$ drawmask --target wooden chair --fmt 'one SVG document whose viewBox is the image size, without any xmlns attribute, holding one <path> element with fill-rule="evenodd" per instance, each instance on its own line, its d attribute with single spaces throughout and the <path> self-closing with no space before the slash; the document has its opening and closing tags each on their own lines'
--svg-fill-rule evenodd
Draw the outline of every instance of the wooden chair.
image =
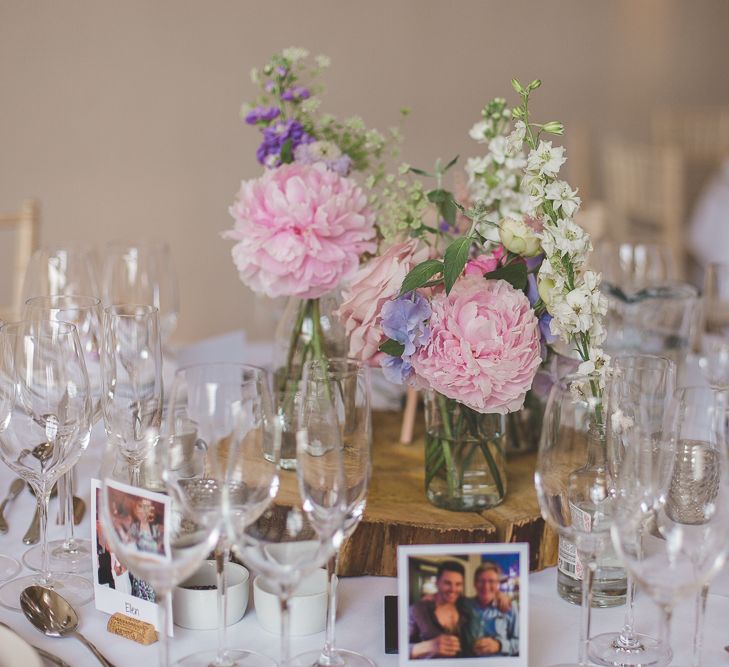
<svg viewBox="0 0 729 667">
<path fill-rule="evenodd" d="M 13 232 L 15 236 L 11 280 L 11 303 L 0 305 L 0 319 L 8 322 L 19 318 L 22 307 L 22 291 L 24 277 L 27 265 L 33 253 L 38 248 L 38 241 L 40 218 L 38 202 L 32 200 L 25 200 L 18 211 L 4 214 L 0 214 L 0 230 L 7 230 Z"/>
<path fill-rule="evenodd" d="M 672 146 L 645 146 L 612 142 L 606 146 L 603 156 L 603 190 L 608 217 L 608 235 L 618 241 L 665 243 L 671 249 L 676 263 L 676 274 L 682 279 L 685 275 L 686 252 L 684 239 L 685 233 L 684 217 L 686 212 L 684 188 L 684 163 L 680 151 Z"/>
</svg>

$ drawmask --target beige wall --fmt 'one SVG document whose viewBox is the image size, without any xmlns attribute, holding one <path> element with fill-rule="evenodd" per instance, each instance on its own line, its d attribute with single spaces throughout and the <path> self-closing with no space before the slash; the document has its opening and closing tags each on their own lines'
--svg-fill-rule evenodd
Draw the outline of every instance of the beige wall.
<svg viewBox="0 0 729 667">
<path fill-rule="evenodd" d="M 437 157 L 477 153 L 466 134 L 487 98 L 509 94 L 510 77 L 545 80 L 535 104 L 540 119 L 557 118 L 585 128 L 595 142 L 613 134 L 647 138 L 649 112 L 659 106 L 729 103 L 729 3 L 723 0 L 663 1 L 523 1 L 465 0 L 267 1 L 79 0 L 0 0 L 0 210 L 14 208 L 23 197 L 36 196 L 43 204 L 42 241 L 52 243 L 81 238 L 95 243 L 118 237 L 153 237 L 169 239 L 178 266 L 182 303 L 177 339 L 185 342 L 243 327 L 253 338 L 266 335 L 265 308 L 255 308 L 251 294 L 239 282 L 220 232 L 230 224 L 227 209 L 241 180 L 260 173 L 254 155 L 259 136 L 239 121 L 239 105 L 255 93 L 247 72 L 281 47 L 297 45 L 332 56 L 325 107 L 338 115 L 361 114 L 371 126 L 384 128 L 397 120 L 397 108 L 408 104 L 415 111 L 406 124 L 406 158 L 413 164 L 428 165 Z M 587 182 L 585 173 L 571 175 L 575 183 Z"/>
</svg>

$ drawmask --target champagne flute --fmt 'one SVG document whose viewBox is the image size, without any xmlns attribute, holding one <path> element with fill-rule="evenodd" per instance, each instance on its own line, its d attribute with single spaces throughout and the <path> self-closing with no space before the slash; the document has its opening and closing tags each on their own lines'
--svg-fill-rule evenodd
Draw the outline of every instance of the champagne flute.
<svg viewBox="0 0 729 667">
<path fill-rule="evenodd" d="M 89 379 L 90 392 L 92 401 L 92 427 L 100 417 L 101 383 L 100 371 L 101 323 L 103 312 L 98 298 L 90 296 L 62 295 L 32 297 L 25 302 L 25 318 L 29 320 L 47 319 L 53 321 L 63 321 L 71 323 L 75 326 L 81 343 Z M 89 569 L 92 550 L 91 540 L 76 537 L 74 533 L 73 510 L 73 468 L 62 477 L 59 483 L 59 502 L 62 508 L 62 516 L 65 527 L 65 539 L 49 542 L 50 556 L 49 565 L 52 571 L 79 573 Z M 40 570 L 42 547 L 38 545 L 26 551 L 23 557 L 24 564 L 31 569 Z"/>
<path fill-rule="evenodd" d="M 162 357 L 158 311 L 154 306 L 122 304 L 107 307 L 104 311 L 102 354 L 101 358 L 102 392 L 101 406 L 108 440 L 117 447 L 128 461 L 132 484 L 136 483 L 141 463 L 156 443 L 161 423 L 163 399 L 162 376 Z"/>
<path fill-rule="evenodd" d="M 190 461 L 185 461 L 182 452 L 185 444 L 178 438 L 157 438 L 154 445 L 148 452 L 141 469 L 133 463 L 112 443 L 107 445 L 102 466 L 99 516 L 110 550 L 132 575 L 132 594 L 158 604 L 159 614 L 160 666 L 169 667 L 169 596 L 174 587 L 194 573 L 217 543 L 220 520 L 220 488 L 206 482 L 205 477 L 190 477 Z M 200 449 L 193 456 L 201 456 Z"/>
<path fill-rule="evenodd" d="M 271 589 L 278 593 L 281 612 L 281 651 L 279 664 L 283 667 L 291 667 L 290 650 L 289 601 L 296 586 L 305 576 L 324 564 L 334 555 L 342 542 L 346 515 L 347 492 L 343 465 L 339 426 L 329 392 L 324 390 L 321 383 L 307 383 L 305 372 L 301 390 L 296 399 L 297 430 L 296 472 L 281 470 L 279 483 L 274 488 L 274 504 L 252 523 L 235 513 L 228 515 L 229 533 L 234 539 L 234 551 L 252 568 L 268 579 Z M 245 469 L 247 463 L 238 459 L 229 472 L 229 479 L 235 480 Z"/>
<path fill-rule="evenodd" d="M 49 498 L 53 486 L 61 476 L 74 466 L 89 443 L 92 403 L 84 357 L 75 327 L 67 323 L 40 320 L 6 324 L 0 330 L 0 422 L 4 426 L 0 432 L 0 458 L 18 475 L 30 484 L 40 502 L 40 540 L 42 547 L 41 569 L 37 573 L 9 581 L 0 588 L 0 604 L 12 609 L 20 609 L 20 593 L 28 586 L 38 584 L 56 590 L 73 605 L 86 604 L 93 596 L 88 580 L 76 575 L 50 572 L 46 529 Z"/>
<path fill-rule="evenodd" d="M 588 663 L 587 651 L 588 645 L 592 589 L 598 555 L 607 545 L 613 510 L 610 489 L 609 468 L 604 445 L 604 423 L 605 409 L 597 377 L 587 379 L 579 375 L 568 375 L 553 385 L 547 402 L 535 473 L 535 484 L 542 516 L 561 536 L 574 544 L 579 562 L 583 564 L 581 620 L 577 663 L 565 663 L 554 667 L 585 667 Z"/>
<path fill-rule="evenodd" d="M 615 479 L 628 449 L 645 448 L 647 457 L 649 452 L 656 452 L 661 445 L 663 434 L 663 427 L 675 386 L 676 366 L 672 361 L 666 358 L 649 355 L 616 356 L 611 362 L 611 379 L 608 391 L 608 418 L 606 422 L 608 458 L 612 473 L 611 479 Z M 643 667 L 667 665 L 671 659 L 671 649 L 654 638 L 635 631 L 633 609 L 635 586 L 632 576 L 628 573 L 626 608 L 623 629 L 618 633 L 604 633 L 591 638 L 588 651 L 591 659 L 598 664 L 613 667 Z"/>
<path fill-rule="evenodd" d="M 662 644 L 670 647 L 670 625 L 673 608 L 676 602 L 699 591 L 723 565 L 729 546 L 729 461 L 727 456 L 726 425 L 727 393 L 704 387 L 682 388 L 675 392 L 666 423 L 663 446 L 659 448 L 635 447 L 626 448 L 616 483 L 616 519 L 611 529 L 613 541 L 625 564 L 641 588 L 647 592 L 662 612 L 659 639 Z"/>
<path fill-rule="evenodd" d="M 261 368 L 235 363 L 212 363 L 192 365 L 178 369 L 171 389 L 166 422 L 166 433 L 173 437 L 184 433 L 190 423 L 196 428 L 197 441 L 205 450 L 203 465 L 205 483 L 219 487 L 228 486 L 228 502 L 221 507 L 222 524 L 215 554 L 217 570 L 218 624 L 218 650 L 197 652 L 178 661 L 176 665 L 190 667 L 275 667 L 275 661 L 256 652 L 237 648 L 229 648 L 227 641 L 226 567 L 230 554 L 230 540 L 225 528 L 224 513 L 234 512 L 238 523 L 255 521 L 270 504 L 273 489 L 278 480 L 276 468 L 278 433 L 269 391 L 267 374 Z M 227 478 L 228 463 L 232 460 L 244 476 L 235 480 Z"/>
<path fill-rule="evenodd" d="M 371 449 L 372 437 L 369 369 L 360 362 L 344 358 L 313 359 L 305 364 L 306 383 L 302 389 L 306 392 L 321 394 L 324 399 L 329 394 L 338 423 L 346 487 L 346 514 L 344 528 L 344 539 L 352 535 L 363 517 L 371 472 Z M 350 667 L 375 667 L 375 663 L 365 656 L 353 651 L 335 647 L 335 628 L 338 578 L 336 573 L 341 549 L 337 549 L 336 554 L 326 563 L 329 577 L 326 633 L 324 647 L 319 651 L 311 651 L 295 657 L 291 664 L 303 667 L 329 667 L 346 665 Z"/>
</svg>

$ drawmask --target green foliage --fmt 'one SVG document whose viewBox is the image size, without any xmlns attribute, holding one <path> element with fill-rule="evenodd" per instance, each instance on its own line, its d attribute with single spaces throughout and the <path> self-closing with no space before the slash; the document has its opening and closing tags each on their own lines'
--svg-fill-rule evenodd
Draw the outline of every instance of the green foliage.
<svg viewBox="0 0 729 667">
<path fill-rule="evenodd" d="M 492 271 L 485 274 L 486 279 L 500 280 L 504 280 L 513 286 L 516 290 L 525 290 L 527 286 L 527 268 L 525 262 L 515 262 L 508 265 L 500 267 Z"/>
<path fill-rule="evenodd" d="M 392 339 L 388 339 L 379 346 L 379 351 L 394 357 L 399 357 L 403 355 L 404 349 L 404 345 Z"/>
<path fill-rule="evenodd" d="M 443 272 L 443 262 L 436 259 L 429 259 L 413 267 L 403 280 L 400 292 L 401 295 L 426 285 L 434 275 Z"/>
<path fill-rule="evenodd" d="M 446 292 L 448 295 L 456 281 L 463 271 L 468 258 L 470 249 L 473 239 L 470 235 L 454 240 L 448 247 L 445 252 L 443 273 Z"/>
</svg>

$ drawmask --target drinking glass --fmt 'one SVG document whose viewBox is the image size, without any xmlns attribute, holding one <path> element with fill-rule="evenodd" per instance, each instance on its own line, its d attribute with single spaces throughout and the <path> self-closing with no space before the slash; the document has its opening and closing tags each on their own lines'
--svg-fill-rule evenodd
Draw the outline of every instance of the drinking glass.
<svg viewBox="0 0 729 667">
<path fill-rule="evenodd" d="M 363 517 L 371 472 L 371 453 L 372 433 L 370 404 L 371 400 L 369 369 L 360 362 L 343 358 L 314 359 L 305 364 L 306 383 L 302 391 L 321 395 L 324 401 L 329 394 L 338 424 L 346 488 L 346 512 L 343 534 L 344 540 L 352 535 Z M 329 578 L 326 633 L 324 647 L 319 651 L 312 651 L 296 656 L 291 664 L 301 667 L 329 667 L 346 665 L 350 667 L 375 667 L 375 662 L 356 652 L 335 647 L 335 627 L 338 577 L 336 573 L 339 560 L 340 548 L 326 564 Z"/>
<path fill-rule="evenodd" d="M 169 597 L 173 588 L 195 572 L 217 543 L 220 520 L 220 487 L 208 483 L 204 476 L 190 477 L 190 462 L 182 456 L 183 443 L 180 439 L 157 437 L 142 466 L 133 474 L 129 460 L 118 448 L 109 443 L 106 448 L 101 471 L 101 486 L 99 515 L 104 533 L 113 555 L 132 575 L 132 593 L 159 605 L 160 666 L 169 667 Z M 195 456 L 202 456 L 201 450 L 196 450 Z"/>
<path fill-rule="evenodd" d="M 675 386 L 676 366 L 670 359 L 649 355 L 633 355 L 614 358 L 611 362 L 612 377 L 607 392 L 607 404 L 608 416 L 606 423 L 608 460 L 611 472 L 611 479 L 615 480 L 628 449 L 644 449 L 646 460 L 650 460 L 651 452 L 656 455 L 663 442 L 663 427 Z M 635 586 L 632 576 L 628 574 L 626 609 L 623 629 L 618 633 L 605 633 L 591 638 L 589 642 L 589 657 L 598 664 L 613 667 L 643 667 L 667 665 L 671 658 L 670 648 L 659 643 L 655 638 L 635 632 L 633 610 Z"/>
<path fill-rule="evenodd" d="M 205 483 L 221 487 L 228 485 L 228 502 L 221 507 L 221 513 L 235 512 L 238 523 L 252 522 L 260 516 L 270 503 L 278 477 L 276 465 L 279 434 L 272 407 L 267 374 L 261 368 L 235 363 L 212 363 L 187 366 L 177 370 L 168 403 L 165 433 L 172 437 L 183 437 L 192 424 L 196 432 L 197 447 L 204 447 L 203 466 Z M 227 623 L 226 584 L 225 568 L 230 556 L 230 541 L 222 515 L 220 534 L 215 550 L 217 571 L 218 621 L 218 650 L 197 652 L 180 660 L 175 664 L 189 667 L 275 667 L 275 661 L 258 653 L 228 646 L 226 636 Z M 228 461 L 233 462 L 243 477 L 228 479 Z"/>
<path fill-rule="evenodd" d="M 659 639 L 663 645 L 670 646 L 670 623 L 673 608 L 676 602 L 699 591 L 723 565 L 729 545 L 729 465 L 725 430 L 727 394 L 705 387 L 678 389 L 674 394 L 663 435 L 663 445 L 657 449 L 644 447 L 626 447 L 616 482 L 616 519 L 612 527 L 613 540 L 626 566 L 642 589 L 648 593 L 662 612 Z"/>
<path fill-rule="evenodd" d="M 102 354 L 101 358 L 102 392 L 101 406 L 108 440 L 118 448 L 129 463 L 132 484 L 136 483 L 140 466 L 149 451 L 155 446 L 161 422 L 163 399 L 162 376 L 162 357 L 158 311 L 154 306 L 124 304 L 107 307 L 104 311 Z"/>
<path fill-rule="evenodd" d="M 164 242 L 128 243 L 116 241 L 105 244 L 104 253 L 104 268 L 102 278 L 102 292 L 105 305 L 128 303 L 146 304 L 155 306 L 159 312 L 162 341 L 165 347 L 176 326 L 179 312 L 179 303 L 177 279 L 169 246 Z"/>
<path fill-rule="evenodd" d="M 596 247 L 594 257 L 595 268 L 602 273 L 603 284 L 619 289 L 627 295 L 649 287 L 664 286 L 673 282 L 678 278 L 675 260 L 669 246 L 659 243 L 633 243 L 603 240 Z"/>
<path fill-rule="evenodd" d="M 279 484 L 273 488 L 276 495 L 274 502 L 258 519 L 249 524 L 247 517 L 232 513 L 228 516 L 229 534 L 234 538 L 234 551 L 250 567 L 268 579 L 270 586 L 279 595 L 281 614 L 281 667 L 290 667 L 289 622 L 289 601 L 295 588 L 302 578 L 324 564 L 333 556 L 343 540 L 346 513 L 347 495 L 339 426 L 328 385 L 316 382 L 308 383 L 304 372 L 301 389 L 296 399 L 297 430 L 296 472 L 280 470 Z M 233 462 L 228 478 L 234 480 L 245 474 L 246 462 L 240 458 Z"/>
<path fill-rule="evenodd" d="M 596 559 L 608 543 L 613 511 L 608 463 L 605 450 L 604 416 L 605 412 L 597 376 L 586 382 L 584 376 L 568 375 L 553 385 L 547 402 L 535 473 L 535 484 L 542 516 L 561 536 L 575 545 L 578 560 L 582 565 L 582 613 L 577 663 L 564 663 L 558 667 L 582 667 L 589 664 L 587 654 L 593 581 L 597 567 Z"/>
<path fill-rule="evenodd" d="M 729 264 L 712 263 L 707 266 L 704 280 L 703 299 L 703 310 L 700 328 L 700 352 L 699 365 L 704 375 L 711 386 L 718 389 L 724 389 L 729 388 Z"/>
<path fill-rule="evenodd" d="M 20 609 L 20 594 L 24 588 L 36 584 L 55 589 L 73 605 L 85 604 L 94 596 L 87 579 L 71 574 L 52 573 L 49 568 L 49 557 L 46 532 L 48 507 L 51 489 L 61 476 L 74 466 L 89 443 L 92 403 L 83 352 L 75 327 L 71 324 L 42 320 L 5 324 L 0 330 L 0 422 L 4 426 L 0 432 L 0 458 L 18 475 L 30 484 L 40 502 L 40 542 L 42 546 L 41 571 L 9 581 L 0 588 L 0 604 L 12 609 Z"/>
<path fill-rule="evenodd" d="M 99 298 L 90 296 L 56 295 L 52 296 L 39 296 L 28 299 L 25 304 L 25 319 L 34 321 L 41 319 L 69 322 L 75 326 L 81 343 L 88 375 L 92 407 L 92 427 L 101 416 L 101 389 L 100 356 L 102 329 L 101 323 L 103 314 Z M 89 569 L 92 550 L 91 540 L 76 537 L 74 533 L 73 468 L 62 477 L 59 483 L 59 502 L 66 535 L 64 539 L 49 542 L 50 557 L 49 566 L 52 571 L 80 573 Z M 42 549 L 39 544 L 26 551 L 23 557 L 24 564 L 31 569 L 40 570 Z"/>
<path fill-rule="evenodd" d="M 51 246 L 40 248 L 33 253 L 26 269 L 23 286 L 23 303 L 32 297 L 58 295 L 81 295 L 101 297 L 98 275 L 96 255 L 91 247 L 83 243 L 67 243 L 60 246 Z"/>
</svg>

